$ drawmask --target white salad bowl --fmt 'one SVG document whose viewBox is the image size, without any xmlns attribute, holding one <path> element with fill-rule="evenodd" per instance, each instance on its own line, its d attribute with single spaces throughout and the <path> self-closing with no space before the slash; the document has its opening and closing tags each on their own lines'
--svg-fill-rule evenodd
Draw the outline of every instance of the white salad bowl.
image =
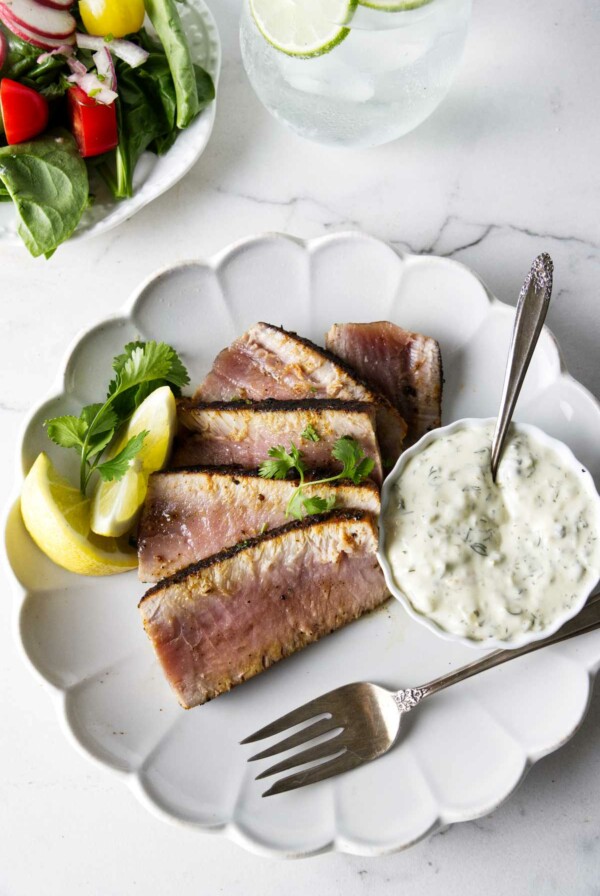
<svg viewBox="0 0 600 896">
<path fill-rule="evenodd" d="M 391 594 L 400 602 L 410 617 L 441 638 L 468 647 L 488 651 L 492 649 L 515 649 L 550 636 L 569 620 L 579 613 L 600 579 L 600 568 L 597 569 L 594 585 L 590 589 L 583 583 L 574 602 L 569 610 L 556 616 L 543 630 L 525 632 L 510 640 L 491 638 L 477 640 L 448 631 L 431 618 L 417 609 L 411 601 L 410 597 L 398 584 L 388 557 L 386 545 L 388 532 L 386 524 L 386 518 L 395 486 L 412 458 L 419 454 L 432 443 L 463 429 L 495 425 L 496 418 L 461 418 L 427 433 L 412 446 L 403 452 L 383 484 L 379 536 L 378 558 Z M 567 469 L 577 474 L 582 489 L 591 497 L 600 519 L 600 496 L 596 489 L 592 475 L 579 461 L 568 446 L 532 424 L 514 422 L 510 425 L 518 433 L 531 437 L 534 441 L 545 445 L 559 455 Z"/>
<path fill-rule="evenodd" d="M 131 198 L 116 201 L 106 190 L 99 191 L 94 202 L 85 212 L 78 226 L 68 242 L 104 234 L 128 220 L 136 213 L 170 189 L 192 168 L 208 145 L 216 115 L 216 100 L 213 100 L 186 129 L 182 130 L 171 148 L 162 157 L 146 151 L 139 160 L 134 173 L 134 192 Z M 177 6 L 189 44 L 193 62 L 207 70 L 217 87 L 221 63 L 221 46 L 216 23 L 204 0 L 186 0 Z M 11 245 L 24 245 L 17 231 L 18 219 L 12 203 L 0 203 L 0 244 Z"/>
</svg>

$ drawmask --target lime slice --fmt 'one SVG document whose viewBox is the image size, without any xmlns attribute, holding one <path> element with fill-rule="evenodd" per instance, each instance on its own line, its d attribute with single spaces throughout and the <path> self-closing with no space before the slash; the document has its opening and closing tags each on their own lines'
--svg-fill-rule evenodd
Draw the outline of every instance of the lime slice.
<svg viewBox="0 0 600 896">
<path fill-rule="evenodd" d="M 345 26 L 349 23 L 359 0 L 250 0 L 251 11 L 258 28 L 267 41 L 275 48 L 291 56 L 302 57 L 315 57 L 327 53 L 347 36 L 349 29 Z"/>
<path fill-rule="evenodd" d="M 382 11 L 393 12 L 413 10 L 432 2 L 432 0 L 358 0 L 358 3 L 362 6 Z"/>
<path fill-rule="evenodd" d="M 121 451 L 132 437 L 143 431 L 147 432 L 138 455 L 132 460 L 126 474 L 120 480 L 104 481 L 100 480 L 97 484 L 92 498 L 91 517 L 91 528 L 97 535 L 116 537 L 123 535 L 132 529 L 145 498 L 149 474 L 163 468 L 168 458 L 176 425 L 176 404 L 172 391 L 167 385 L 151 393 L 138 408 L 123 431 L 118 434 L 109 448 L 106 459 L 113 457 Z"/>
<path fill-rule="evenodd" d="M 58 565 L 74 573 L 91 576 L 110 575 L 137 567 L 137 556 L 125 543 L 113 538 L 102 538 L 90 532 L 90 501 L 82 496 L 79 490 L 58 474 L 45 453 L 41 453 L 32 467 L 24 483 L 21 496 L 21 511 L 25 525 L 33 539 L 43 552 Z"/>
</svg>

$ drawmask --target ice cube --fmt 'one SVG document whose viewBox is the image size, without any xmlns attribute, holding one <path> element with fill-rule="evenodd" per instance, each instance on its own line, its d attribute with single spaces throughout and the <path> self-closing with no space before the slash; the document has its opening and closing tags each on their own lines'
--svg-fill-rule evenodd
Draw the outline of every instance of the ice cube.
<svg viewBox="0 0 600 896">
<path fill-rule="evenodd" d="M 293 88 L 301 92 L 344 101 L 362 103 L 372 98 L 374 91 L 374 78 L 345 64 L 339 57 L 340 44 L 330 52 L 320 57 L 309 59 L 286 57 L 278 59 L 279 68 L 286 82 Z"/>
<path fill-rule="evenodd" d="M 350 34 L 333 52 L 337 53 L 339 60 L 358 71 L 374 74 L 395 70 L 413 65 L 427 53 L 431 47 L 434 35 L 424 29 L 400 29 L 384 31 L 362 31 L 353 29 Z"/>
</svg>

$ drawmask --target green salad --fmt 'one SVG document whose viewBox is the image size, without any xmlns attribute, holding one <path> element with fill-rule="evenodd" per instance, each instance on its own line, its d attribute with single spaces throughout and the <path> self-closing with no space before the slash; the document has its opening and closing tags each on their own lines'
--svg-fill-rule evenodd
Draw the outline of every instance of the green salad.
<svg viewBox="0 0 600 896">
<path fill-rule="evenodd" d="M 82 0 L 76 5 L 67 0 L 0 0 L 0 202 L 13 202 L 18 217 L 18 233 L 32 255 L 50 257 L 61 243 L 70 238 L 103 182 L 117 201 L 134 195 L 133 173 L 142 154 L 147 150 L 162 156 L 215 96 L 211 75 L 193 62 L 175 0 Z M 154 26 L 151 34 L 143 25 L 146 15 Z"/>
</svg>

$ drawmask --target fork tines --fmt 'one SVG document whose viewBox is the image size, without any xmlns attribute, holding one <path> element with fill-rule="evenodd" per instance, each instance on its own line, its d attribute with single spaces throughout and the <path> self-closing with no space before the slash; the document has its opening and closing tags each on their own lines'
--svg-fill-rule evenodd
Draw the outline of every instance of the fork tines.
<svg viewBox="0 0 600 896">
<path fill-rule="evenodd" d="M 327 708 L 329 693 L 309 701 L 277 719 L 240 741 L 242 745 L 255 742 L 272 736 L 325 713 L 329 714 Z"/>
<path fill-rule="evenodd" d="M 241 744 L 252 743 L 282 733 L 303 723 L 311 723 L 273 745 L 250 757 L 249 762 L 264 759 L 303 745 L 329 734 L 329 738 L 283 760 L 258 774 L 256 780 L 309 763 L 320 761 L 318 765 L 299 771 L 276 782 L 262 796 L 267 796 L 288 791 L 309 784 L 314 783 L 353 767 L 359 762 L 353 762 L 342 737 L 343 728 L 327 709 L 330 694 L 324 694 L 286 714 L 244 739 Z"/>
</svg>

